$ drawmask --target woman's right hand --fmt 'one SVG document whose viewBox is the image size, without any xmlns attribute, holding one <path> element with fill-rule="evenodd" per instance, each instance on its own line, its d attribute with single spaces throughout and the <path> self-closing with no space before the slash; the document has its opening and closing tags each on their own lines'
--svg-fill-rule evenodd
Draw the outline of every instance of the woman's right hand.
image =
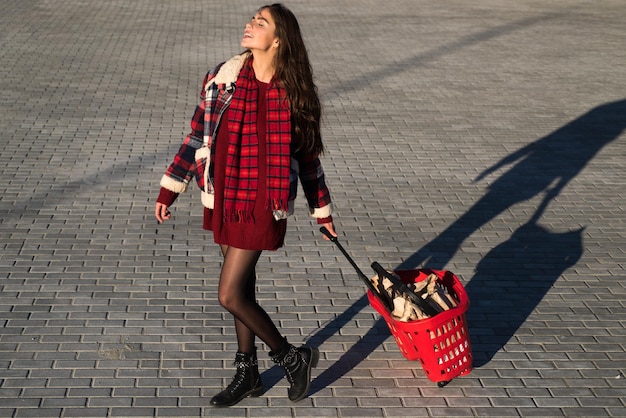
<svg viewBox="0 0 626 418">
<path fill-rule="evenodd" d="M 165 220 L 170 219 L 172 213 L 168 210 L 168 206 L 162 203 L 157 202 L 155 208 L 155 216 L 159 224 L 164 222 Z"/>
</svg>

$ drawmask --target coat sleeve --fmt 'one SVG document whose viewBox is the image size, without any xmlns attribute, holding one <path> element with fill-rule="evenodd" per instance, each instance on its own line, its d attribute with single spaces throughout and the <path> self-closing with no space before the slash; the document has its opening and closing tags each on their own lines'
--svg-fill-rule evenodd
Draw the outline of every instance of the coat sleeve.
<svg viewBox="0 0 626 418">
<path fill-rule="evenodd" d="M 325 175 L 320 161 L 318 155 L 315 154 L 311 155 L 305 155 L 298 158 L 299 168 L 299 177 L 308 205 L 311 216 L 319 219 L 331 217 L 332 212 L 332 206 L 330 193 L 325 181 Z"/>
<path fill-rule="evenodd" d="M 213 72 L 209 72 L 205 77 L 202 86 L 202 90 L 200 94 L 200 101 L 196 108 L 191 121 L 191 131 L 185 138 L 173 160 L 160 181 L 161 186 L 173 192 L 178 193 L 185 192 L 189 183 L 194 178 L 195 164 L 195 151 L 203 145 L 204 127 L 205 99 L 205 89 L 204 87 L 213 75 Z"/>
</svg>

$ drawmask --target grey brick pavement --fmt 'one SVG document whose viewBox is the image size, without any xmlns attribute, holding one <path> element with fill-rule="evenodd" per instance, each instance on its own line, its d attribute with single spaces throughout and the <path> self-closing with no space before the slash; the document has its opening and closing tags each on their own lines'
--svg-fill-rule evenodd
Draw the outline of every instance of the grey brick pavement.
<svg viewBox="0 0 626 418">
<path fill-rule="evenodd" d="M 384 323 L 366 301 L 362 284 L 337 249 L 320 238 L 302 203 L 290 224 L 286 248 L 263 256 L 259 268 L 260 299 L 293 343 L 307 342 L 319 346 L 324 356 L 315 372 L 311 396 L 295 405 L 286 400 L 286 382 L 263 354 L 261 364 L 267 393 L 228 409 L 211 409 L 207 400 L 232 377 L 233 327 L 215 301 L 219 256 L 210 238 L 200 230 L 200 205 L 195 192 L 178 199 L 173 222 L 157 227 L 151 213 L 161 174 L 185 134 L 205 70 L 239 51 L 238 42 L 245 21 L 259 4 L 243 1 L 4 0 L 0 6 L 0 176 L 0 417 L 232 416 L 236 417 L 575 416 L 626 416 L 625 215 L 626 5 L 622 0 L 589 1 L 481 0 L 473 1 L 291 1 L 306 36 L 325 110 L 324 131 L 329 152 L 324 159 L 343 242 L 364 270 L 374 259 L 391 268 L 414 268 L 425 265 L 455 271 L 465 284 L 473 304 L 467 314 L 475 358 L 474 371 L 440 389 L 426 378 L 419 364 L 402 358 Z"/>
</svg>

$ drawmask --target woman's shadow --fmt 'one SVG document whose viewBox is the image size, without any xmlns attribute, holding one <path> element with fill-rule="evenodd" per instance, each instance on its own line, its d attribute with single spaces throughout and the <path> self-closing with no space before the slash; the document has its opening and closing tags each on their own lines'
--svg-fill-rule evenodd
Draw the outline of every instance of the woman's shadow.
<svg viewBox="0 0 626 418">
<path fill-rule="evenodd" d="M 619 137 L 626 127 L 626 99 L 599 106 L 559 129 L 509 155 L 480 174 L 476 182 L 508 165 L 515 165 L 495 180 L 481 199 L 433 240 L 406 260 L 397 268 L 412 268 L 422 265 L 443 269 L 470 235 L 504 211 L 521 202 L 543 195 L 541 202 L 531 217 L 504 242 L 494 248 L 478 263 L 475 274 L 465 287 L 472 303 L 467 315 L 476 367 L 488 362 L 512 337 L 563 273 L 578 262 L 583 253 L 582 228 L 561 233 L 551 231 L 538 224 L 547 207 L 596 155 L 602 148 Z"/>
<path fill-rule="evenodd" d="M 619 137 L 626 126 L 626 99 L 599 106 L 557 130 L 509 155 L 481 173 L 474 181 L 479 181 L 507 165 L 514 164 L 510 169 L 498 178 L 490 185 L 486 194 L 464 214 L 449 226 L 432 241 L 419 250 L 401 264 L 402 269 L 426 264 L 431 268 L 444 268 L 467 238 L 484 225 L 515 204 L 525 201 L 545 193 L 544 198 L 531 219 L 538 220 L 546 207 L 593 158 L 603 147 Z"/>
<path fill-rule="evenodd" d="M 465 287 L 472 303 L 467 315 L 475 366 L 485 365 L 509 341 L 565 270 L 577 263 L 583 252 L 582 227 L 564 232 L 552 232 L 538 223 L 547 206 L 594 157 L 601 149 L 619 137 L 626 127 L 626 99 L 598 106 L 559 129 L 509 155 L 481 173 L 474 181 L 479 181 L 510 164 L 514 165 L 493 182 L 484 196 L 465 213 L 435 238 L 395 268 L 410 269 L 422 267 L 444 269 L 467 238 L 504 211 L 518 203 L 543 195 L 542 200 L 533 215 L 504 242 L 492 249 L 477 265 L 476 273 Z M 311 392 L 318 391 L 340 378 L 377 348 L 390 334 L 380 318 L 366 334 L 313 382 Z M 319 346 L 367 305 L 365 295 L 342 314 L 311 337 L 308 343 L 313 346 Z"/>
</svg>

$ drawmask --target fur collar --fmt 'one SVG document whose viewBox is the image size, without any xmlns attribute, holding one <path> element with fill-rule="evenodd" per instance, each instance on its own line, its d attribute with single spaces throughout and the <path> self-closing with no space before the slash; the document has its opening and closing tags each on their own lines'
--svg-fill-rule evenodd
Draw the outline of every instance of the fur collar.
<svg viewBox="0 0 626 418">
<path fill-rule="evenodd" d="M 245 52 L 241 54 L 233 57 L 224 63 L 221 67 L 216 75 L 212 81 L 216 84 L 230 84 L 235 82 L 246 60 L 250 57 L 251 53 L 249 52 Z"/>
</svg>

